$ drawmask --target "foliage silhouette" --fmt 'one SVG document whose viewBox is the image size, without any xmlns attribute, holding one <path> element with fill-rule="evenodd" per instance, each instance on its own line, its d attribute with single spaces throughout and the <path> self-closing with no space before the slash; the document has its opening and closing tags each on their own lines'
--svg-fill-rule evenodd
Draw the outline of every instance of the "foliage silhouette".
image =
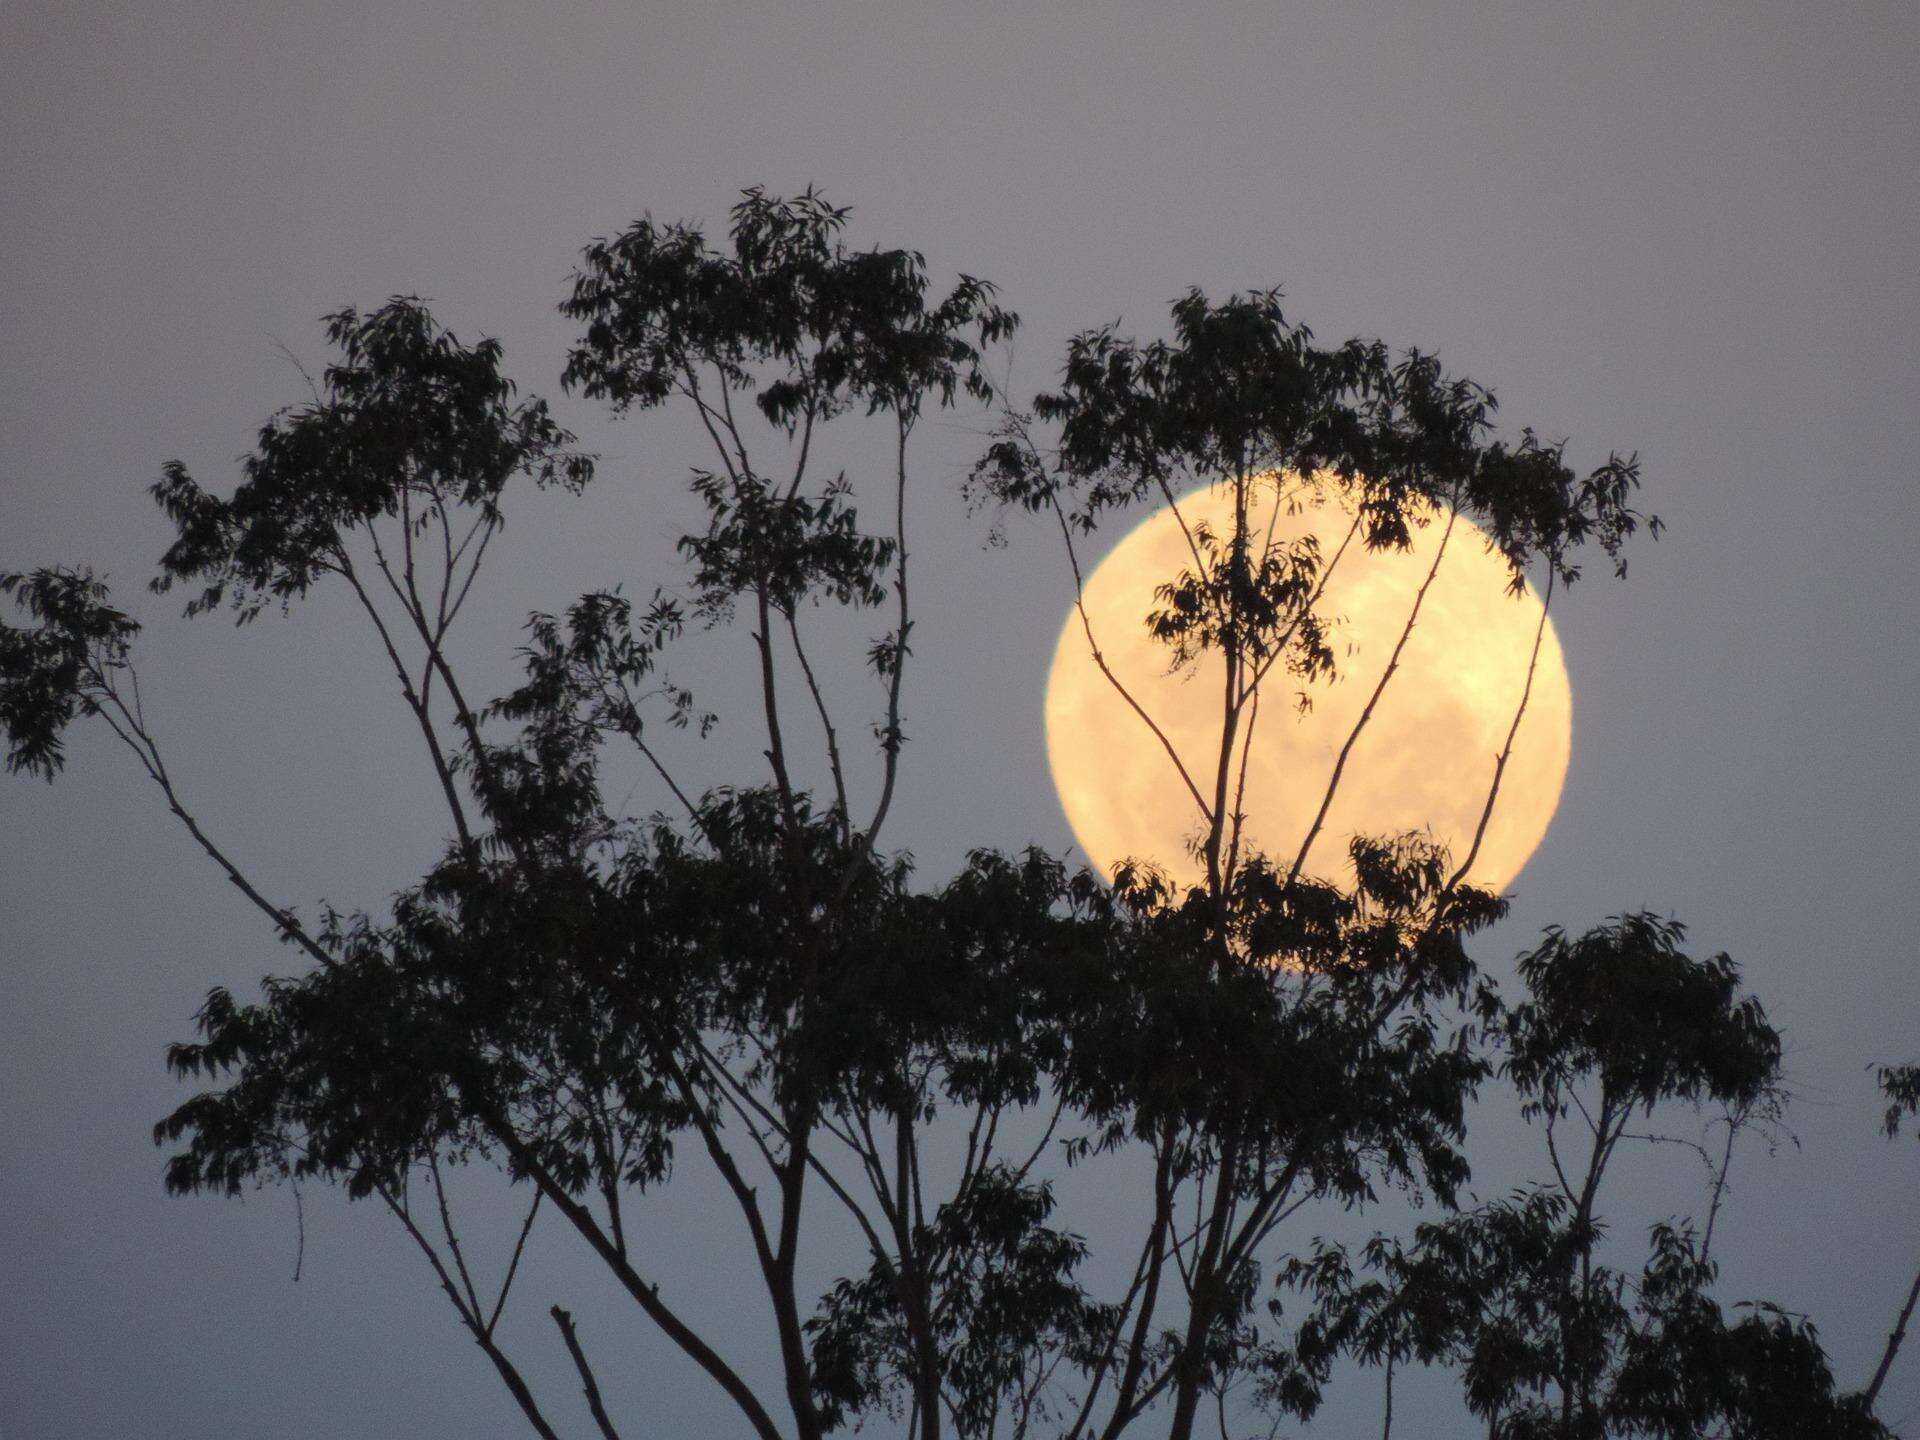
<svg viewBox="0 0 1920 1440">
<path fill-rule="evenodd" d="M 496 342 L 461 343 L 412 296 L 326 318 L 336 355 L 308 404 L 272 417 L 224 500 L 169 463 L 152 493 L 176 531 L 153 588 L 246 623 L 325 584 L 345 590 L 377 636 L 446 808 L 446 851 L 380 913 L 327 911 L 312 925 L 270 900 L 186 806 L 143 709 L 132 659 L 139 626 L 84 569 L 0 576 L 0 712 L 9 769 L 53 778 L 69 724 L 98 718 L 133 752 L 179 822 L 301 958 L 251 1001 L 215 989 L 167 1065 L 201 1088 L 156 1126 L 169 1190 L 234 1194 L 271 1180 L 323 1180 L 391 1211 L 536 1434 L 567 1430 L 508 1353 L 500 1327 L 532 1227 L 549 1211 L 758 1436 L 808 1440 L 887 1419 L 909 1437 L 1192 1435 L 1205 1407 L 1307 1421 L 1346 1361 L 1385 1370 L 1412 1363 L 1450 1370 L 1490 1437 L 1883 1435 L 1872 1406 L 1903 1339 L 1911 1297 L 1868 1390 L 1842 1393 L 1809 1322 L 1761 1304 L 1729 1320 L 1710 1250 L 1735 1134 L 1780 1115 L 1780 1041 L 1726 957 L 1690 958 L 1678 924 L 1636 913 L 1523 954 L 1511 1003 L 1466 951 L 1506 904 L 1463 883 L 1472 864 L 1419 835 L 1355 838 L 1346 882 L 1249 846 L 1239 797 L 1263 687 L 1275 666 L 1309 687 L 1341 669 L 1319 597 L 1349 545 L 1406 547 L 1416 530 L 1471 515 L 1523 578 L 1570 585 L 1589 542 L 1623 572 L 1638 466 L 1617 456 L 1582 477 L 1538 436 L 1492 437 L 1493 395 L 1422 354 L 1359 341 L 1321 349 L 1269 291 L 1175 303 L 1170 338 L 1141 343 L 1100 328 L 1071 339 L 1059 387 L 1017 411 L 988 382 L 989 353 L 1018 322 L 975 277 L 935 297 L 918 253 L 847 249 L 844 209 L 746 191 L 724 240 L 647 219 L 587 248 L 562 312 L 583 327 L 562 383 L 623 413 L 674 404 L 698 418 L 713 452 L 692 479 L 707 525 L 682 539 L 687 593 L 596 591 L 527 624 L 518 685 L 487 704 L 468 700 L 447 644 L 511 502 L 532 486 L 579 491 L 595 469 L 539 399 L 517 400 Z M 1190 528 L 1192 566 L 1166 579 L 1148 624 L 1177 665 L 1223 661 L 1217 749 L 1185 757 L 1160 738 L 1194 803 L 1206 880 L 1182 892 L 1143 856 L 1107 882 L 1039 853 L 972 852 L 956 876 L 929 887 L 882 840 L 906 746 L 901 696 L 914 654 L 907 521 L 914 431 L 933 409 L 997 404 L 1001 428 L 969 480 L 975 501 L 1052 515 L 1077 579 L 1080 543 L 1114 512 L 1220 485 L 1236 499 L 1232 533 Z M 712 1165 L 732 1203 L 733 1240 L 761 1280 L 778 1377 L 769 1385 L 694 1325 L 651 1268 L 651 1204 L 687 1155 Z M 1675 1108 L 1711 1109 L 1728 1128 L 1705 1225 L 1655 1223 L 1645 1264 L 1622 1269 L 1599 1206 L 1602 1179 L 1638 1125 Z M 697 794 L 679 781 L 664 741 L 713 719 L 664 667 L 692 626 L 751 629 L 767 773 Z M 819 610 L 883 611 L 870 757 L 845 744 L 809 649 Z M 1465 1200 L 1472 1102 L 1501 1083 L 1543 1138 L 1549 1179 L 1489 1205 Z M 489 1169 L 527 1208 L 494 1290 L 477 1285 L 446 1177 Z M 1139 1233 L 1081 1233 L 1059 1198 L 1064 1166 L 1096 1166 L 1141 1192 Z M 1343 506 L 1352 526 L 1338 550 L 1262 537 L 1247 518 L 1273 490 Z M 1318 1238 L 1321 1216 L 1369 1207 L 1396 1189 L 1439 1217 L 1352 1248 Z M 893 460 L 878 486 L 819 473 L 816 442 L 832 424 L 879 429 Z M 632 747 L 671 814 L 615 814 L 601 782 L 608 746 Z M 619 1433 L 571 1311 L 549 1308 L 600 1434 Z M 849 1223 L 865 1254 L 817 1296 L 803 1277 Z M 824 744 L 826 772 L 809 785 L 787 737 L 796 712 Z M 1883 1072 L 1891 1133 L 1920 1097 L 1912 1067 Z M 1085 1277 L 1096 1253 L 1129 1279 L 1112 1294 Z"/>
</svg>

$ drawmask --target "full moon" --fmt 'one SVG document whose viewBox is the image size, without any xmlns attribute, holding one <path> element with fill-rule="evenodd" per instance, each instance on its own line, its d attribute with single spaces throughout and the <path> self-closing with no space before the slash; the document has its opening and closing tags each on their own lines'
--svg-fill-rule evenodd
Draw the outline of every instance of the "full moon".
<svg viewBox="0 0 1920 1440">
<path fill-rule="evenodd" d="M 1302 873 L 1351 884 L 1350 838 L 1423 832 L 1447 847 L 1456 866 L 1471 849 L 1517 711 L 1521 718 L 1468 882 L 1499 891 L 1517 875 L 1547 830 L 1563 784 L 1571 743 L 1571 694 L 1560 645 L 1532 587 L 1511 593 L 1509 567 L 1482 531 L 1457 517 L 1398 664 L 1352 748 Z M 1049 760 L 1063 808 L 1086 857 L 1110 875 L 1123 862 L 1151 861 L 1181 885 L 1201 883 L 1205 867 L 1190 851 L 1205 823 L 1161 739 L 1098 668 L 1086 629 L 1106 662 L 1209 798 L 1220 748 L 1224 661 L 1214 651 L 1175 673 L 1170 650 L 1147 631 L 1157 587 L 1194 566 L 1185 530 L 1204 523 L 1218 536 L 1232 534 L 1232 493 L 1224 487 L 1190 494 L 1135 526 L 1085 580 L 1081 613 L 1070 610 L 1056 646 L 1044 702 Z M 1389 663 L 1446 529 L 1443 515 L 1414 531 L 1410 549 L 1369 550 L 1356 534 L 1329 572 L 1314 611 L 1327 619 L 1336 676 L 1305 681 L 1277 666 L 1266 675 L 1245 768 L 1245 844 L 1290 867 L 1328 791 L 1338 759 Z M 1318 536 L 1322 566 L 1332 561 L 1353 520 L 1334 500 L 1286 514 L 1267 484 L 1248 526 L 1255 539 Z M 1527 687 L 1537 634 L 1540 652 Z"/>
</svg>

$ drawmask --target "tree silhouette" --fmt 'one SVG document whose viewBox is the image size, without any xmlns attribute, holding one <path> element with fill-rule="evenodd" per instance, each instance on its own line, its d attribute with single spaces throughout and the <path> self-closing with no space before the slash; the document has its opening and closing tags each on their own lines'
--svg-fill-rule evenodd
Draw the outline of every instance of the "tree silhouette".
<svg viewBox="0 0 1920 1440">
<path fill-rule="evenodd" d="M 562 383 L 623 413 L 673 405 L 698 419 L 711 450 L 691 481 L 707 523 L 681 539 L 685 593 L 600 590 L 526 625 L 518 684 L 493 700 L 469 698 L 448 644 L 511 505 L 531 486 L 580 491 L 595 469 L 539 399 L 519 399 L 494 340 L 463 344 L 411 296 L 326 318 L 335 357 L 308 403 L 272 417 L 224 499 L 170 463 L 152 493 L 176 531 L 152 588 L 245 624 L 324 585 L 347 592 L 379 642 L 445 808 L 446 850 L 384 909 L 298 918 L 195 818 L 143 710 L 133 657 L 139 626 L 85 569 L 0 576 L 18 614 L 0 625 L 0 713 L 9 769 L 54 778 L 70 723 L 97 719 L 131 750 L 177 820 L 300 958 L 251 1001 L 215 989 L 168 1067 L 202 1087 L 156 1126 L 171 1191 L 238 1193 L 259 1181 L 321 1179 L 389 1210 L 538 1435 L 578 1430 L 533 1390 L 500 1335 L 530 1230 L 549 1212 L 760 1437 L 804 1440 L 883 1421 L 910 1437 L 1193 1435 L 1206 1408 L 1309 1419 L 1345 1359 L 1386 1371 L 1411 1363 L 1451 1369 L 1489 1436 L 1885 1435 L 1871 1410 L 1905 1332 L 1903 1313 L 1869 1389 L 1841 1394 L 1809 1322 L 1763 1305 L 1732 1321 L 1713 1293 L 1712 1233 L 1737 1132 L 1780 1113 L 1779 1040 L 1726 957 L 1691 959 L 1673 922 L 1627 914 L 1574 939 L 1556 929 L 1523 958 L 1510 1004 L 1465 948 L 1506 906 L 1463 882 L 1472 864 L 1419 835 L 1355 838 L 1350 884 L 1305 873 L 1306 854 L 1259 854 L 1239 799 L 1262 690 L 1275 670 L 1310 687 L 1340 670 L 1320 596 L 1347 547 L 1406 547 L 1416 529 L 1470 515 L 1510 563 L 1565 590 L 1588 543 L 1623 569 L 1638 466 L 1628 457 L 1579 476 L 1538 436 L 1493 437 L 1493 396 L 1424 355 L 1364 341 L 1321 349 L 1268 292 L 1176 303 L 1169 339 L 1138 343 L 1101 328 L 1070 341 L 1059 387 L 1014 410 L 988 381 L 988 355 L 1018 324 L 981 279 L 935 293 L 918 253 L 847 248 L 844 209 L 746 191 L 724 240 L 647 219 L 587 248 L 562 311 L 581 327 Z M 976 501 L 1051 515 L 1077 577 L 1084 540 L 1113 514 L 1216 485 L 1235 498 L 1232 534 L 1189 529 L 1192 566 L 1167 577 L 1149 624 L 1176 666 L 1221 659 L 1218 746 L 1202 757 L 1162 748 L 1195 804 L 1205 882 L 1180 890 L 1144 855 L 1108 882 L 1040 853 L 973 852 L 955 876 L 927 887 L 883 840 L 907 746 L 902 699 L 916 656 L 909 576 L 913 438 L 930 412 L 994 404 L 1002 427 L 968 482 Z M 761 1282 L 779 1379 L 760 1385 L 659 1281 L 656 1203 L 683 1151 L 711 1162 L 733 1204 L 725 1224 Z M 1622 1270 L 1606 1243 L 1601 1180 L 1653 1114 L 1712 1106 L 1728 1129 L 1704 1227 L 1662 1220 L 1644 1267 Z M 667 668 L 675 646 L 729 623 L 749 628 L 766 772 L 697 792 L 679 779 L 670 742 L 712 719 Z M 1463 1203 L 1471 1102 L 1496 1081 L 1516 1094 L 1546 1149 L 1543 1183 L 1492 1204 Z M 879 612 L 867 745 L 821 679 L 819 611 Z M 489 1169 L 526 1210 L 493 1288 L 460 1233 L 447 1172 Z M 1055 1193 L 1063 1165 L 1145 1185 L 1139 1234 L 1079 1233 Z M 1273 486 L 1315 491 L 1352 513 L 1345 545 L 1279 544 L 1247 519 Z M 1322 1215 L 1369 1206 L 1388 1188 L 1409 1192 L 1439 1217 L 1354 1249 L 1319 1239 Z M 892 464 L 878 484 L 820 470 L 827 426 L 883 435 Z M 618 814 L 601 784 L 609 747 L 629 748 L 659 782 L 659 812 Z M 619 1434 L 572 1312 L 548 1309 L 600 1435 Z M 804 1277 L 850 1223 L 864 1253 L 818 1296 Z M 1901 1068 L 1883 1075 L 1894 1130 L 1920 1089 Z M 1094 1253 L 1117 1258 L 1129 1279 L 1109 1295 L 1082 1278 Z M 817 738 L 826 770 L 809 778 L 790 736 Z"/>
</svg>

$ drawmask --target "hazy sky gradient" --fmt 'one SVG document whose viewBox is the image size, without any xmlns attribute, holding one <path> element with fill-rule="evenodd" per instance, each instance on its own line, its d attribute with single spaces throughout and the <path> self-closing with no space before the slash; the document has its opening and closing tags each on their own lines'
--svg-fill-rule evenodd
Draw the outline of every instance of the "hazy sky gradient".
<svg viewBox="0 0 1920 1440">
<path fill-rule="evenodd" d="M 1111 319 L 1152 335 L 1179 292 L 1276 285 L 1326 340 L 1361 334 L 1432 349 L 1499 392 L 1504 420 L 1568 439 L 1576 465 L 1636 447 L 1669 538 L 1637 549 L 1625 584 L 1595 573 L 1556 614 L 1574 685 L 1574 757 L 1558 820 L 1518 885 L 1515 918 L 1474 947 L 1495 973 L 1549 921 L 1579 929 L 1632 906 L 1679 914 L 1702 950 L 1730 950 L 1787 1033 L 1800 1147 L 1740 1165 L 1723 1256 L 1730 1288 L 1813 1313 L 1846 1381 L 1863 1383 L 1920 1253 L 1920 1153 L 1880 1142 L 1870 1064 L 1920 1058 L 1920 975 L 1910 914 L 1920 839 L 1913 550 L 1920 533 L 1920 21 L 1912 4 L 809 4 L 10 4 L 0 8 L 0 567 L 91 563 L 151 622 L 142 674 L 185 791 L 277 897 L 375 907 L 428 863 L 441 836 L 431 788 L 371 649 L 327 604 L 235 634 L 139 595 L 165 537 L 141 491 L 175 455 L 222 490 L 263 419 L 304 392 L 280 346 L 322 365 L 321 313 L 418 291 L 463 335 L 496 334 L 522 387 L 553 396 L 569 327 L 553 313 L 579 246 L 646 211 L 720 224 L 741 186 L 819 187 L 856 211 L 853 241 L 923 248 L 936 275 L 984 274 L 1025 317 L 1010 376 L 1021 398 L 1050 381 L 1067 333 Z M 83 734 L 62 783 L 0 785 L 0 1437 L 17 1440 L 194 1434 L 453 1437 L 523 1433 L 494 1377 L 385 1215 L 309 1189 L 301 1280 L 292 1196 L 271 1190 L 241 1204 L 165 1199 L 147 1128 L 182 1096 L 160 1067 L 207 987 L 294 966 L 107 744 Z M 971 844 L 1068 843 L 1044 768 L 1040 691 L 1069 580 L 1046 531 L 1016 523 L 995 551 L 954 493 L 987 423 L 969 412 L 927 429 L 916 557 L 920 614 L 905 788 L 892 837 L 938 879 Z M 680 426 L 558 405 L 604 462 L 590 498 L 521 505 L 463 642 L 481 675 L 502 681 L 520 614 L 597 585 L 668 583 L 694 443 Z M 655 1409 L 649 1435 L 733 1433 L 709 1384 L 572 1267 L 564 1235 L 539 1230 L 516 1335 L 571 1434 L 587 1425 L 545 1306 L 573 1304 L 611 1392 Z M 662 1277 L 700 1313 L 724 1316 L 726 1254 L 703 1252 L 702 1179 L 666 1200 L 678 1260 Z M 709 746 L 711 775 L 739 774 L 758 748 L 744 717 Z M 1887 1416 L 1920 1410 L 1919 1354 L 1894 1373 Z M 1485 1186 L 1508 1175 L 1496 1116 Z M 731 664 L 745 639 L 695 640 Z"/>
</svg>

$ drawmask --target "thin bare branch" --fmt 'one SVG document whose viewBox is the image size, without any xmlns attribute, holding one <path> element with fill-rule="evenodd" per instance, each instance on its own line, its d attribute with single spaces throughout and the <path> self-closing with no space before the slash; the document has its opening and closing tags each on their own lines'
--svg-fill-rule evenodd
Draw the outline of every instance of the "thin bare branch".
<svg viewBox="0 0 1920 1440">
<path fill-rule="evenodd" d="M 873 817 L 864 831 L 863 851 L 871 851 L 889 811 L 894 794 L 903 739 L 900 728 L 900 705 L 904 670 L 912 625 L 907 575 L 908 551 L 906 533 L 907 444 L 913 421 L 907 413 L 896 408 L 895 587 L 897 598 L 897 613 L 888 695 L 887 718 L 882 732 L 883 766 L 882 792 Z"/>
<path fill-rule="evenodd" d="M 1231 828 L 1228 859 L 1222 875 L 1223 884 L 1230 883 L 1236 871 L 1242 846 L 1245 819 L 1244 798 L 1252 743 L 1259 715 L 1259 693 L 1257 688 L 1253 691 L 1243 736 L 1238 776 L 1230 819 Z"/>
<path fill-rule="evenodd" d="M 1063 1115 L 1067 1098 L 1063 1095 L 1057 1099 L 1052 1115 L 1042 1135 L 1023 1162 L 1012 1172 L 1016 1182 L 1022 1181 L 1041 1157 L 1050 1142 Z M 991 1149 L 991 1134 L 989 1134 L 987 1147 Z"/>
<path fill-rule="evenodd" d="M 1085 602 L 1084 578 L 1065 512 L 1056 498 L 1050 504 L 1060 525 L 1075 583 L 1075 606 L 1094 662 L 1114 690 L 1148 728 L 1169 758 L 1205 822 L 1212 823 L 1212 813 L 1191 775 L 1168 736 L 1108 665 L 1095 637 Z"/>
<path fill-rule="evenodd" d="M 374 626 L 399 681 L 403 697 L 421 732 L 463 851 L 471 855 L 475 850 L 475 842 L 461 797 L 432 719 L 426 685 L 431 682 L 433 672 L 430 667 L 423 670 L 423 685 L 417 689 L 382 617 L 348 558 L 342 552 L 336 569 L 347 582 Z"/>
<path fill-rule="evenodd" d="M 1920 1299 L 1920 1273 L 1916 1273 L 1905 1302 L 1899 1314 L 1873 1378 L 1865 1392 L 1864 1398 L 1867 1409 L 1872 1410 L 1905 1338 L 1909 1322 Z"/>
<path fill-rule="evenodd" d="M 738 468 L 721 437 L 716 422 L 724 423 L 723 417 L 708 404 L 701 391 L 697 373 L 690 362 L 683 362 L 681 390 L 695 405 L 704 426 L 732 481 L 737 488 L 745 479 L 742 468 Z M 721 387 L 724 392 L 726 381 L 722 375 Z"/>
<path fill-rule="evenodd" d="M 475 1322 L 479 1321 L 481 1306 L 473 1280 L 465 1262 L 463 1250 L 453 1224 L 437 1153 L 429 1152 L 428 1165 L 442 1229 L 454 1262 L 455 1269 L 464 1288 L 469 1310 Z"/>
<path fill-rule="evenodd" d="M 810 455 L 810 451 L 816 416 L 816 407 L 810 399 L 805 411 L 801 432 L 799 452 L 792 477 L 789 484 L 786 498 L 790 501 L 797 496 L 802 485 Z"/>
<path fill-rule="evenodd" d="M 604 1440 L 619 1440 L 619 1436 L 605 1408 L 597 1382 L 578 1340 L 572 1315 L 557 1304 L 551 1307 L 550 1314 L 559 1329 L 582 1382 L 589 1409 Z"/>
<path fill-rule="evenodd" d="M 543 1199 L 542 1194 L 537 1190 L 519 1231 L 493 1308 L 486 1322 L 486 1330 L 490 1336 L 497 1327 L 524 1253 L 528 1238 Z M 618 1223 L 616 1215 L 615 1226 L 617 1233 Z"/>
<path fill-rule="evenodd" d="M 1314 820 L 1289 871 L 1289 885 L 1297 880 L 1330 809 L 1354 746 L 1370 720 L 1388 684 L 1398 668 L 1401 654 L 1416 625 L 1420 611 L 1445 554 L 1459 512 L 1457 506 L 1449 504 L 1446 526 L 1432 563 L 1416 594 L 1414 601 L 1388 662 L 1363 709 L 1342 747 Z"/>
<path fill-rule="evenodd" d="M 801 639 L 796 618 L 792 610 L 785 610 L 784 614 L 793 648 L 800 665 L 823 731 L 836 800 L 841 818 L 841 829 L 844 837 L 851 824 L 851 811 L 837 734 L 822 692 Z"/>
<path fill-rule="evenodd" d="M 207 834 L 180 800 L 151 735 L 142 728 L 115 692 L 105 691 L 122 717 L 118 722 L 104 707 L 100 714 L 119 739 L 134 753 L 160 790 L 171 812 L 208 857 L 212 859 L 249 901 L 273 922 L 278 932 L 297 945 L 326 970 L 334 969 L 337 961 L 309 935 L 290 912 L 270 902 Z"/>
<path fill-rule="evenodd" d="M 454 1306 L 461 1320 L 493 1365 L 531 1425 L 544 1440 L 558 1440 L 556 1433 L 547 1422 L 517 1369 L 481 1323 L 478 1315 L 463 1298 L 437 1252 L 418 1227 L 405 1203 L 384 1184 L 375 1190 L 427 1259 L 442 1289 Z"/>
<path fill-rule="evenodd" d="M 453 553 L 452 563 L 456 564 L 477 531 L 479 540 L 458 591 L 446 607 L 440 633 L 443 635 L 463 606 L 479 572 L 484 555 L 494 535 L 498 533 L 501 524 L 498 512 L 490 508 L 485 510 Z"/>
<path fill-rule="evenodd" d="M 644 740 L 636 709 L 630 697 L 625 697 L 623 687 L 623 696 L 628 720 L 619 726 L 620 730 L 631 742 L 667 787 L 686 812 L 693 824 L 711 841 L 712 837 L 705 818 L 689 796 L 668 770 L 650 745 Z"/>
<path fill-rule="evenodd" d="M 495 1116 L 488 1125 L 507 1149 L 518 1172 L 531 1177 L 558 1211 L 572 1224 L 650 1319 L 733 1399 L 761 1440 L 784 1440 L 776 1424 L 743 1378 L 671 1309 L 660 1296 L 658 1285 L 642 1279 L 585 1208 L 574 1199 L 504 1121 Z"/>
<path fill-rule="evenodd" d="M 1464 880 L 1477 858 L 1496 803 L 1505 769 L 1510 760 L 1518 730 L 1529 703 L 1548 620 L 1548 615 L 1554 592 L 1555 571 L 1549 566 L 1547 584 L 1532 645 L 1522 693 L 1502 748 L 1497 758 L 1487 796 L 1468 852 L 1444 888 L 1449 893 Z"/>
</svg>

